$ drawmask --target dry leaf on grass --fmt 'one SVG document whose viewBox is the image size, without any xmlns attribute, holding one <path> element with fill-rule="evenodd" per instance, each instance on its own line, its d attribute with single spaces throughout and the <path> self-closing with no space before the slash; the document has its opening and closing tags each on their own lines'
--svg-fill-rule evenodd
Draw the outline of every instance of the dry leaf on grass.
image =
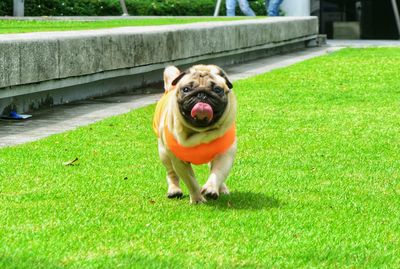
<svg viewBox="0 0 400 269">
<path fill-rule="evenodd" d="M 64 166 L 72 166 L 76 164 L 77 164 L 78 158 L 77 157 L 75 158 L 74 159 L 63 163 Z"/>
</svg>

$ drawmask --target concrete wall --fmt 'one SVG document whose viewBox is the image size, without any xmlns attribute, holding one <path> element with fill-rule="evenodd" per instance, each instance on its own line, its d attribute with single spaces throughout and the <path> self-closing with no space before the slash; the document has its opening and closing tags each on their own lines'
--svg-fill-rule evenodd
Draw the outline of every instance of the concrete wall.
<svg viewBox="0 0 400 269">
<path fill-rule="evenodd" d="M 110 79 L 135 75 L 152 72 L 162 69 L 169 64 L 183 65 L 218 58 L 227 58 L 246 53 L 252 53 L 281 46 L 315 39 L 318 33 L 318 23 L 316 17 L 273 18 L 225 22 L 199 23 L 183 25 L 178 25 L 139 27 L 129 27 L 101 30 L 21 34 L 0 35 L 0 113 L 6 106 L 11 107 L 16 96 L 20 96 L 18 100 L 24 99 L 21 95 L 30 95 L 40 92 L 65 89 L 74 86 Z M 89 92 L 82 93 L 81 98 L 125 90 L 139 86 L 147 85 L 147 81 L 132 81 L 132 87 L 124 85 L 123 89 L 114 86 L 112 90 L 102 89 L 98 94 L 92 87 Z M 49 98 L 54 104 L 79 99 L 79 94 L 74 93 L 74 98 L 63 98 L 56 100 Z M 20 110 L 34 109 L 33 100 L 30 106 L 24 105 Z M 162 78 L 148 80 L 151 83 Z"/>
</svg>

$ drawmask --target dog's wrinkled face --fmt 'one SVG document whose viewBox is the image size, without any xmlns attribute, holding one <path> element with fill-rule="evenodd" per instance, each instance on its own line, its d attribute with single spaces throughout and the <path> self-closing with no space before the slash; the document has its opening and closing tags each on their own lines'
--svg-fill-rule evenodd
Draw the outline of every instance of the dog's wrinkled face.
<svg viewBox="0 0 400 269">
<path fill-rule="evenodd" d="M 228 96 L 232 87 L 224 72 L 216 66 L 195 66 L 180 74 L 172 83 L 172 85 L 177 85 L 177 100 L 180 112 L 188 124 L 192 125 L 193 127 L 200 128 L 210 127 L 211 126 L 218 122 L 224 113 L 228 103 Z"/>
</svg>

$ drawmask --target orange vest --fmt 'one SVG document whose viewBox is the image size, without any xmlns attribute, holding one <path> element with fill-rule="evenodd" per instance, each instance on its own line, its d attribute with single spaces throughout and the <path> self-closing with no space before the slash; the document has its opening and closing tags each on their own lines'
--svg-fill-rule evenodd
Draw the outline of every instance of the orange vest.
<svg viewBox="0 0 400 269">
<path fill-rule="evenodd" d="M 184 161 L 192 163 L 197 165 L 207 163 L 214 159 L 217 155 L 225 152 L 232 146 L 235 141 L 236 135 L 236 127 L 234 123 L 224 135 L 208 143 L 205 143 L 190 147 L 180 145 L 173 135 L 168 129 L 168 126 L 165 126 L 164 131 L 167 147 L 173 152 L 175 156 Z M 161 115 L 165 107 L 165 104 L 167 99 L 167 95 L 174 91 L 169 91 L 163 96 L 157 104 L 155 114 L 153 120 L 153 129 L 155 133 L 159 136 L 158 129 L 159 124 Z"/>
</svg>

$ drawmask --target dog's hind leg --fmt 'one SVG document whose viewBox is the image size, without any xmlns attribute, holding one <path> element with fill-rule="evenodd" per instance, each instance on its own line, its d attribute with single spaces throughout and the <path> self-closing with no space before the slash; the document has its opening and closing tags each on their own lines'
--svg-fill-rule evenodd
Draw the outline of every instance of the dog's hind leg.
<svg viewBox="0 0 400 269">
<path fill-rule="evenodd" d="M 225 183 L 224 183 L 232 167 L 236 150 L 236 141 L 227 152 L 217 156 L 211 163 L 210 166 L 210 175 L 206 183 L 202 188 L 201 192 L 206 198 L 217 199 L 220 193 L 229 194 L 229 191 Z"/>
<path fill-rule="evenodd" d="M 226 184 L 223 182 L 219 188 L 219 194 L 228 194 L 230 193 L 228 188 Z M 212 163 L 211 161 L 208 165 L 211 173 L 212 170 Z M 204 193 L 205 192 L 205 188 L 202 188 L 202 192 Z"/>
<path fill-rule="evenodd" d="M 219 193 L 222 194 L 220 193 L 224 194 L 228 194 L 230 193 L 228 188 L 226 184 L 224 183 L 222 183 L 219 189 Z"/>
</svg>

